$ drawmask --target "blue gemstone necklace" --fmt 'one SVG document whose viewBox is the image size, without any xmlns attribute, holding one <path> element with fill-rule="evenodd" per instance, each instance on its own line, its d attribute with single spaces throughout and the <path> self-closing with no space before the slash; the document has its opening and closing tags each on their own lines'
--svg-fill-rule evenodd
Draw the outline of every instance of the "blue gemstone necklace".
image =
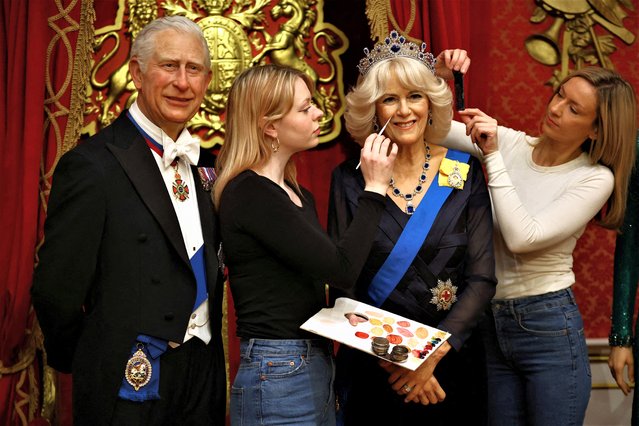
<svg viewBox="0 0 639 426">
<path fill-rule="evenodd" d="M 400 189 L 395 186 L 395 180 L 391 177 L 389 184 L 392 189 L 392 193 L 394 196 L 403 198 L 406 202 L 405 212 L 409 215 L 413 215 L 415 208 L 413 204 L 413 200 L 416 194 L 421 193 L 423 190 L 424 186 L 427 176 L 426 174 L 429 169 L 430 165 L 430 161 L 431 157 L 429 144 L 425 143 L 425 160 L 422 167 L 422 171 L 419 178 L 418 183 L 414 190 L 409 194 L 403 194 Z"/>
</svg>

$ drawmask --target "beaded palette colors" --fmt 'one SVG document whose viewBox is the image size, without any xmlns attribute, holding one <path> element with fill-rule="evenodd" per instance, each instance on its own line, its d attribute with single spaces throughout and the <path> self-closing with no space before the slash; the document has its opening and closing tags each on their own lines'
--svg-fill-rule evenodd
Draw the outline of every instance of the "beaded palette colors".
<svg viewBox="0 0 639 426">
<path fill-rule="evenodd" d="M 339 298 L 332 309 L 323 309 L 304 323 L 301 328 L 393 362 L 409 369 L 414 370 L 444 342 L 449 338 L 450 334 L 436 328 L 425 325 L 364 303 L 347 298 Z M 353 327 L 345 316 L 349 314 L 354 314 L 363 320 Z M 393 355 L 400 351 L 405 352 L 407 348 L 408 356 L 399 358 Z"/>
</svg>

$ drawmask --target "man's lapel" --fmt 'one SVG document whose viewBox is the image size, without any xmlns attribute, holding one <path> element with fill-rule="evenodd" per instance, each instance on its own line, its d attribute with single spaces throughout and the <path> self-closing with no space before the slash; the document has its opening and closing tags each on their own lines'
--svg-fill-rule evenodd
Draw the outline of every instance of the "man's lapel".
<svg viewBox="0 0 639 426">
<path fill-rule="evenodd" d="M 217 256 L 219 248 L 219 238 L 217 238 L 218 229 L 216 229 L 215 215 L 210 192 L 205 191 L 202 184 L 197 167 L 193 166 L 191 168 L 194 178 L 194 182 L 197 196 L 200 220 L 205 248 L 205 257 L 208 281 L 214 286 L 208 290 L 214 293 L 216 283 L 218 260 Z"/>
<path fill-rule="evenodd" d="M 183 261 L 190 265 L 189 259 L 186 251 L 177 216 L 160 172 L 151 152 L 144 139 L 124 112 L 113 125 L 116 139 L 107 143 L 107 147 L 117 159 L 139 194 L 144 203 L 156 219 Z"/>
</svg>

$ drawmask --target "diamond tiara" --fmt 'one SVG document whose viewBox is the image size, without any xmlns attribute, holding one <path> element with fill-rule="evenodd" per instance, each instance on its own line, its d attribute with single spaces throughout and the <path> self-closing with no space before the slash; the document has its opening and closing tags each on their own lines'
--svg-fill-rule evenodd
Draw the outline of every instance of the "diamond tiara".
<svg viewBox="0 0 639 426">
<path fill-rule="evenodd" d="M 436 59 L 431 53 L 426 50 L 427 44 L 422 41 L 421 48 L 414 43 L 406 40 L 405 36 L 400 36 L 398 32 L 394 30 L 385 38 L 383 42 L 377 43 L 371 52 L 368 48 L 364 48 L 365 57 L 361 59 L 357 67 L 361 75 L 366 75 L 372 66 L 377 63 L 384 60 L 399 57 L 405 57 L 420 61 L 435 75 L 435 67 Z"/>
</svg>

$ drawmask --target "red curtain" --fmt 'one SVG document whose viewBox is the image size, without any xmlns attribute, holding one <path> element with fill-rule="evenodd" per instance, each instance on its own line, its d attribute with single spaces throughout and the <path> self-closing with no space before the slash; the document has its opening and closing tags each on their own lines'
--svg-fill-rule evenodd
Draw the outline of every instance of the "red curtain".
<svg viewBox="0 0 639 426">
<path fill-rule="evenodd" d="M 73 58 L 82 1 L 76 0 L 45 2 L 38 0 L 4 0 L 0 9 L 0 138 L 3 153 L 0 157 L 2 207 L 0 211 L 0 286 L 0 401 L 0 425 L 37 424 L 41 411 L 40 374 L 37 348 L 41 346 L 29 295 L 37 246 L 41 239 L 45 204 L 51 171 L 62 150 L 70 104 Z"/>
<path fill-rule="evenodd" d="M 47 40 L 39 33 L 47 27 L 45 9 L 40 2 L 23 2 L 19 0 L 4 0 L 0 18 L 0 32 L 3 38 L 0 48 L 0 124 L 2 143 L 2 155 L 0 159 L 2 174 L 2 208 L 0 212 L 0 232 L 3 237 L 0 247 L 0 361 L 4 370 L 0 376 L 0 400 L 5 401 L 0 407 L 0 424 L 7 425 L 25 424 L 30 415 L 29 391 L 27 382 L 23 383 L 27 369 L 33 362 L 32 342 L 29 342 L 33 316 L 30 309 L 29 291 L 33 268 L 38 226 L 39 208 L 39 167 L 43 145 L 43 114 L 45 71 L 43 58 L 46 52 Z"/>
</svg>

